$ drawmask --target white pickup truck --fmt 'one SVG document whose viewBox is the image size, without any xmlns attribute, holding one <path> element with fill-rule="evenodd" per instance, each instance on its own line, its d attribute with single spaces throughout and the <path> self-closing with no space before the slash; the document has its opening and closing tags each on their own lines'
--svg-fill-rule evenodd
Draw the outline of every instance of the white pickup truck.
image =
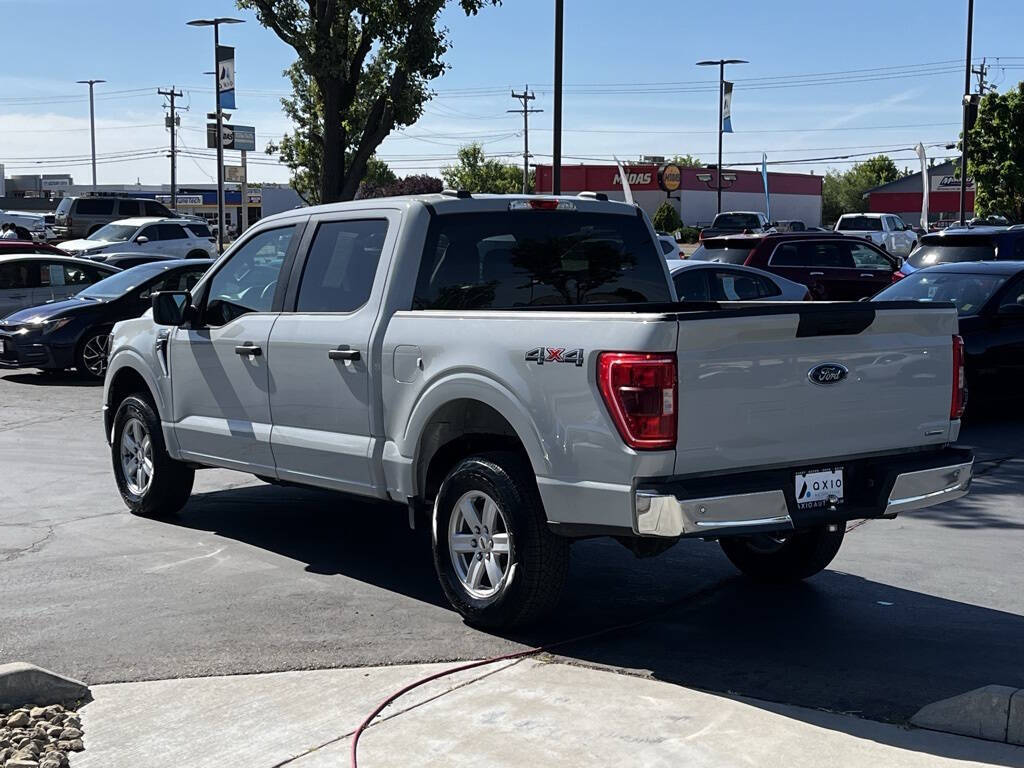
<svg viewBox="0 0 1024 768">
<path fill-rule="evenodd" d="M 834 229 L 841 234 L 867 239 L 893 255 L 905 259 L 917 247 L 918 237 L 915 231 L 907 227 L 901 217 L 894 214 L 872 213 L 843 214 L 836 223 Z"/>
<path fill-rule="evenodd" d="M 535 620 L 555 605 L 565 581 L 573 539 L 612 535 L 639 555 L 655 554 L 686 536 L 718 541 L 737 568 L 758 580 L 787 581 L 810 577 L 830 564 L 850 519 L 885 517 L 963 496 L 971 483 L 973 454 L 955 446 L 964 398 L 961 347 L 953 305 L 909 303 L 677 303 L 652 227 L 639 208 L 590 196 L 549 198 L 448 194 L 350 202 L 291 211 L 261 220 L 227 251 L 192 291 L 156 294 L 151 315 L 115 326 L 104 393 L 105 424 L 117 486 L 131 512 L 153 516 L 174 515 L 189 499 L 196 468 L 225 466 L 275 482 L 311 486 L 408 505 L 410 520 L 429 519 L 437 574 L 448 601 L 472 623 L 498 628 Z"/>
</svg>

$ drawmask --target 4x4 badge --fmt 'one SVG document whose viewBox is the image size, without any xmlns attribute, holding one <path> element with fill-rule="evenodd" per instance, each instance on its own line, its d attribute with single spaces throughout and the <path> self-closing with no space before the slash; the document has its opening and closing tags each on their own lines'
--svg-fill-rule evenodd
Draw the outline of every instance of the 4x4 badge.
<svg viewBox="0 0 1024 768">
<path fill-rule="evenodd" d="M 540 365 L 547 363 L 567 363 L 574 364 L 578 367 L 583 367 L 585 357 L 583 348 L 568 349 L 566 348 L 555 348 L 539 347 L 529 350 L 526 354 L 525 358 L 526 362 L 534 362 Z"/>
</svg>

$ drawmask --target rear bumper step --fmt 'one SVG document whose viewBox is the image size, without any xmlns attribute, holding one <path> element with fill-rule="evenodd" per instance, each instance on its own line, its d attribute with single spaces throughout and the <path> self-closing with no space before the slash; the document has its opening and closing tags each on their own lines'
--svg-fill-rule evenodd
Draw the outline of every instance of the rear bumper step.
<svg viewBox="0 0 1024 768">
<path fill-rule="evenodd" d="M 901 512 L 919 509 L 962 497 L 968 492 L 973 474 L 973 454 L 969 449 L 947 448 L 937 451 L 846 460 L 831 460 L 823 464 L 842 465 L 846 476 L 844 503 L 809 509 L 797 507 L 792 482 L 794 473 L 809 469 L 803 466 L 698 478 L 670 478 L 639 482 L 634 495 L 634 533 L 641 536 L 676 537 L 720 537 L 772 531 L 782 531 L 865 518 L 892 518 Z"/>
</svg>

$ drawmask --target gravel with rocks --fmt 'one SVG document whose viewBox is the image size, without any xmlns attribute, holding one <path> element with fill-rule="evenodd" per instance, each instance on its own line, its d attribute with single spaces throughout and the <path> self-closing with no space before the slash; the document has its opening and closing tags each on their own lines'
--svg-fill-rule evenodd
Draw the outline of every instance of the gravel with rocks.
<svg viewBox="0 0 1024 768">
<path fill-rule="evenodd" d="M 80 718 L 77 712 L 66 709 L 60 704 L 42 707 L 22 707 L 6 713 L 0 711 L 0 768 L 69 768 L 68 753 L 84 750 Z"/>
</svg>

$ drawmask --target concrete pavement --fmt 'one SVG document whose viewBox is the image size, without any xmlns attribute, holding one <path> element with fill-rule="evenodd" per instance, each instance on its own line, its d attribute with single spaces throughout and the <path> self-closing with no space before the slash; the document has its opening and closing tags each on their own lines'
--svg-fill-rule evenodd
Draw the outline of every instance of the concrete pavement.
<svg viewBox="0 0 1024 768">
<path fill-rule="evenodd" d="M 1024 749 L 858 719 L 854 717 L 701 692 L 658 681 L 539 659 L 530 659 L 471 670 L 427 684 L 395 702 L 360 739 L 359 763 L 362 768 L 471 765 L 587 767 L 598 765 L 727 767 L 832 768 L 873 765 L 895 768 L 966 768 L 983 765 L 1024 766 Z M 72 768 L 142 765 L 152 768 L 245 766 L 251 768 L 337 768 L 348 765 L 351 732 L 388 693 L 447 665 L 411 665 L 110 684 L 92 687 L 94 700 L 81 710 L 87 750 L 72 757 Z"/>
</svg>

